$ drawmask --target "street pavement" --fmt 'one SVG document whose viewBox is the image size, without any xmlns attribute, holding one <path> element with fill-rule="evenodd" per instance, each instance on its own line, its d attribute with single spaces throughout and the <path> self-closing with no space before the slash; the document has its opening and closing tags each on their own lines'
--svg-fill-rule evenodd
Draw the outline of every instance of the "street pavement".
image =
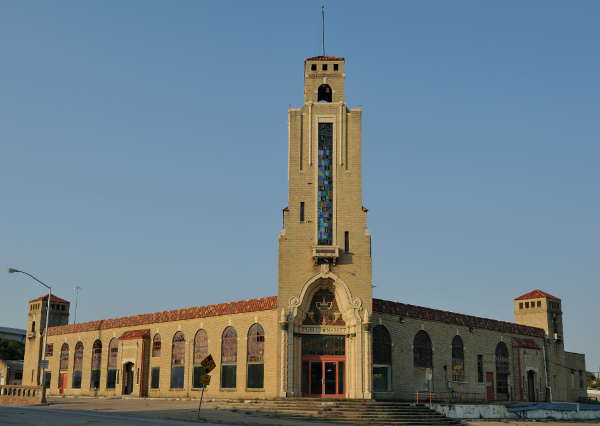
<svg viewBox="0 0 600 426">
<path fill-rule="evenodd" d="M 0 406 L 0 425 L 54 426 L 76 426 L 91 425 L 114 426 L 143 426 L 158 425 L 189 426 L 190 422 L 167 419 L 146 418 L 134 415 L 125 415 L 118 413 L 101 413 L 90 411 L 86 411 L 53 409 L 45 407 L 8 407 Z M 205 423 L 201 423 L 206 426 L 222 426 L 229 424 Z"/>
</svg>

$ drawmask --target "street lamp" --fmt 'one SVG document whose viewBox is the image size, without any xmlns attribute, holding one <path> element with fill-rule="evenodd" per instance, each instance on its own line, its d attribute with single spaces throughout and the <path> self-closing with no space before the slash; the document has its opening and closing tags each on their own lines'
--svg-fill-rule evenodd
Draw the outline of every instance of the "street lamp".
<svg viewBox="0 0 600 426">
<path fill-rule="evenodd" d="M 47 335 L 47 331 L 49 326 L 49 318 L 51 297 L 52 295 L 51 290 L 51 286 L 49 286 L 34 276 L 27 272 L 23 271 L 13 268 L 9 268 L 7 273 L 20 273 L 24 274 L 28 276 L 40 284 L 48 289 L 47 311 L 46 314 L 46 321 L 44 329 L 43 341 L 42 350 L 42 360 L 45 360 L 46 354 Z M 44 389 L 46 384 L 45 385 L 44 374 L 45 368 L 40 368 L 40 374 L 39 381 Z"/>
</svg>

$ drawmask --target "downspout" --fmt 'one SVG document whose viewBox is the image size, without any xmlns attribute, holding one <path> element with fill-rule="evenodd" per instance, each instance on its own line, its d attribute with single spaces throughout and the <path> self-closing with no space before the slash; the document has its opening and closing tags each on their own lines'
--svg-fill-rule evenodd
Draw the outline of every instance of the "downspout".
<svg viewBox="0 0 600 426">
<path fill-rule="evenodd" d="M 543 344 L 543 357 L 545 374 L 545 378 L 546 388 L 548 392 L 549 400 L 549 402 L 553 402 L 552 395 L 552 389 L 549 383 L 548 373 L 549 373 L 547 357 L 546 356 L 546 340 L 544 337 Z"/>
</svg>

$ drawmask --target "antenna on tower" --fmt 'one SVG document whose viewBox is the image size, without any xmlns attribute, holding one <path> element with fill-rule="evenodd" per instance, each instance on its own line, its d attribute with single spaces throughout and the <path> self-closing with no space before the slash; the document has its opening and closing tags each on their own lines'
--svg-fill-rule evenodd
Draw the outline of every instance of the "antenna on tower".
<svg viewBox="0 0 600 426">
<path fill-rule="evenodd" d="M 73 324 L 76 324 L 77 322 L 77 313 L 78 305 L 79 293 L 82 288 L 78 285 L 74 287 L 75 297 L 75 305 L 74 316 L 74 320 Z"/>
<path fill-rule="evenodd" d="M 325 55 L 325 6 L 323 3 L 322 8 L 322 53 L 324 57 Z"/>
</svg>

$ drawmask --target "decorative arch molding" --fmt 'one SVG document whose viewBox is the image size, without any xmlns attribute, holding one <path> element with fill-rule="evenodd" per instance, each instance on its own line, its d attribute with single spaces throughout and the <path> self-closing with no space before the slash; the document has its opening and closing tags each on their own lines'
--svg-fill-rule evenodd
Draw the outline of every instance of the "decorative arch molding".
<svg viewBox="0 0 600 426">
<path fill-rule="evenodd" d="M 344 319 L 349 326 L 360 324 L 361 320 L 360 312 L 363 308 L 363 303 L 361 297 L 353 297 L 348 285 L 337 275 L 325 268 L 322 268 L 321 272 L 317 274 L 305 282 L 298 296 L 294 296 L 289 299 L 288 306 L 288 311 L 294 321 L 302 320 L 302 315 L 306 310 L 313 296 L 321 287 L 322 281 L 329 280 L 333 285 L 336 299 Z"/>
</svg>

